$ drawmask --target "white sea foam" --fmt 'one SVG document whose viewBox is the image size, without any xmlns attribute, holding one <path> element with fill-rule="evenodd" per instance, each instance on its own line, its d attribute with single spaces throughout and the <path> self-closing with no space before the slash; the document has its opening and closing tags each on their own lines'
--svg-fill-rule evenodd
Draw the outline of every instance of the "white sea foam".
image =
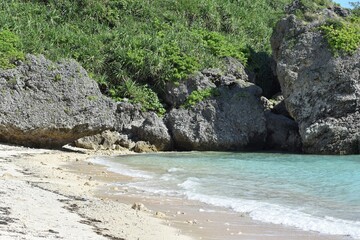
<svg viewBox="0 0 360 240">
<path fill-rule="evenodd" d="M 182 183 L 178 184 L 178 186 L 186 190 L 191 190 L 192 188 L 192 190 L 196 187 L 200 185 L 200 179 L 195 177 L 190 177 Z"/>
<path fill-rule="evenodd" d="M 169 173 L 182 172 L 185 170 L 181 168 L 179 168 L 173 167 L 175 168 L 171 168 L 166 171 Z"/>
<path fill-rule="evenodd" d="M 223 207 L 231 209 L 237 212 L 247 213 L 252 219 L 268 223 L 279 224 L 295 227 L 307 231 L 314 231 L 325 234 L 338 235 L 348 235 L 356 239 L 360 238 L 360 221 L 351 221 L 339 219 L 331 217 L 317 217 L 297 210 L 284 207 L 275 204 L 271 204 L 252 200 L 244 200 L 199 194 L 191 192 L 186 192 L 187 199 L 200 201 L 209 204 L 220 207 Z"/>
<path fill-rule="evenodd" d="M 148 172 L 140 170 L 137 170 L 131 169 L 128 167 L 126 165 L 114 162 L 98 157 L 88 160 L 91 162 L 95 164 L 103 165 L 107 167 L 107 170 L 112 172 L 127 176 L 138 178 L 151 179 L 155 176 L 154 175 Z"/>
<path fill-rule="evenodd" d="M 182 197 L 203 202 L 213 206 L 224 207 L 240 213 L 245 213 L 254 220 L 294 227 L 308 231 L 316 231 L 324 234 L 339 235 L 347 235 L 360 240 L 360 220 L 355 216 L 358 211 L 358 203 L 354 204 L 355 208 L 346 204 L 348 202 L 335 198 L 342 193 L 338 190 L 329 201 L 327 197 L 330 193 L 325 192 L 322 196 L 312 195 L 314 188 L 311 187 L 316 184 L 320 190 L 323 186 L 325 191 L 332 191 L 330 180 L 336 181 L 337 186 L 351 186 L 350 189 L 358 189 L 357 184 L 359 180 L 356 174 L 357 161 L 346 160 L 345 164 L 335 164 L 331 166 L 327 160 L 326 171 L 321 168 L 324 161 L 312 157 L 307 161 L 278 161 L 277 156 L 270 155 L 270 161 L 243 161 L 244 156 L 234 157 L 234 161 L 226 163 L 224 169 L 219 168 L 220 164 L 211 165 L 208 160 L 201 163 L 201 159 L 196 162 L 196 166 L 200 165 L 200 168 L 180 164 L 178 160 L 173 168 L 167 168 L 164 174 L 129 169 L 126 165 L 119 164 L 114 162 L 101 159 L 93 162 L 108 166 L 111 171 L 139 178 L 125 185 L 141 191 L 160 195 Z M 277 191 L 286 194 L 284 201 L 273 198 L 271 204 L 267 199 L 267 194 L 276 194 Z M 349 192 L 344 197 L 358 199 L 358 191 L 353 190 L 353 193 Z M 322 208 L 311 207 L 312 202 L 318 200 Z M 335 210 L 333 218 L 328 214 Z M 338 166 L 342 166 L 343 170 L 339 173 Z M 305 204 L 300 203 L 301 199 L 307 200 Z M 299 173 L 298 168 L 307 170 Z M 138 160 L 134 166 L 141 166 Z M 248 196 L 255 200 L 246 200 Z M 217 163 L 215 158 L 210 163 Z M 209 175 L 205 175 L 205 171 L 209 171 Z M 240 176 L 239 172 L 240 166 L 242 170 Z M 342 176 L 352 176 L 351 179 Z M 302 190 L 306 195 L 301 195 Z M 164 166 L 157 168 L 162 170 Z M 335 174 L 338 178 L 332 178 Z M 309 189 L 307 193 L 306 185 Z M 297 189 L 298 185 L 302 187 Z M 313 210 L 318 213 L 312 213 Z M 215 172 L 219 171 L 220 175 Z"/>
</svg>

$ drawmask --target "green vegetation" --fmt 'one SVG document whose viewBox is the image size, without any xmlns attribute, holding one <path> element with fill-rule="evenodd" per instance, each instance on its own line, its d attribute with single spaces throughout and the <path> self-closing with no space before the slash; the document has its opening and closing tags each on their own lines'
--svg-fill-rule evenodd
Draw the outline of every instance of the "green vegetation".
<svg viewBox="0 0 360 240">
<path fill-rule="evenodd" d="M 275 24 L 284 14 L 284 7 L 293 0 L 152 0 L 5 0 L 0 2 L 0 30 L 5 31 L 5 35 L 11 35 L 9 31 L 19 36 L 20 42 L 16 38 L 7 45 L 2 44 L 4 36 L 0 37 L 0 47 L 11 47 L 7 50 L 1 49 L 1 67 L 11 67 L 14 60 L 23 58 L 20 49 L 27 53 L 42 54 L 53 60 L 64 58 L 73 58 L 80 62 L 89 73 L 100 83 L 108 88 L 111 96 L 117 99 L 129 98 L 131 102 L 141 103 L 145 110 L 154 110 L 161 114 L 164 110 L 156 94 L 161 92 L 167 81 L 179 82 L 193 72 L 209 67 L 222 67 L 224 57 L 229 56 L 236 58 L 252 69 L 259 68 L 267 64 L 266 57 L 256 57 L 270 54 L 270 35 Z M 327 3 L 327 0 L 305 1 L 308 5 Z M 128 84 L 136 87 L 127 88 Z"/>
<path fill-rule="evenodd" d="M 323 32 L 328 43 L 335 56 L 350 54 L 353 54 L 360 46 L 360 17 L 354 16 L 344 20 L 330 21 L 326 24 L 320 27 Z"/>
<path fill-rule="evenodd" d="M 132 103 L 140 103 L 142 107 L 142 110 L 147 111 L 153 111 L 157 112 L 160 116 L 164 115 L 166 111 L 160 102 L 158 97 L 156 93 L 147 86 L 149 85 L 141 85 L 129 79 L 130 80 L 126 80 L 116 87 L 115 87 L 110 90 L 110 94 L 115 100 L 122 101 L 126 98 Z"/>
<path fill-rule="evenodd" d="M 297 9 L 295 13 L 297 17 L 306 21 L 312 21 L 319 18 L 320 17 L 318 13 L 321 9 L 331 7 L 335 5 L 335 3 L 330 0 L 300 0 L 300 5 L 298 9 Z"/>
<path fill-rule="evenodd" d="M 8 30 L 4 30 L 0 31 L 0 68 L 5 69 L 7 69 L 15 67 L 14 62 L 25 59 L 24 58 L 24 54 L 21 50 L 21 44 L 19 38 L 15 34 Z"/>
<path fill-rule="evenodd" d="M 60 79 L 62 79 L 60 74 L 56 74 L 54 78 L 54 82 L 58 82 L 62 80 Z"/>
<path fill-rule="evenodd" d="M 205 100 L 211 97 L 215 97 L 220 95 L 219 90 L 216 88 L 206 88 L 208 89 L 200 90 L 196 90 L 192 92 L 191 93 L 186 100 L 183 106 L 183 107 L 188 108 L 189 108 L 195 105 L 200 102 Z"/>
<path fill-rule="evenodd" d="M 350 2 L 351 6 L 353 7 L 352 12 L 352 14 L 358 17 L 360 17 L 360 3 L 359 1 L 357 2 Z"/>
</svg>

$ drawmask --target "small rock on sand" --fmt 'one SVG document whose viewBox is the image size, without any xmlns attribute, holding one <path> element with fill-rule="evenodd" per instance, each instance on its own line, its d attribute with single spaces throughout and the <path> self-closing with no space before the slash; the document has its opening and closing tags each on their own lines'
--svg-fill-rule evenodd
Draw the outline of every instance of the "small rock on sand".
<svg viewBox="0 0 360 240">
<path fill-rule="evenodd" d="M 134 203 L 131 208 L 138 211 L 148 211 L 148 210 L 145 206 L 144 204 L 140 203 L 136 202 L 138 203 Z"/>
<path fill-rule="evenodd" d="M 1 177 L 1 178 L 5 179 L 9 179 L 14 178 L 16 177 L 9 173 L 4 173 Z"/>
<path fill-rule="evenodd" d="M 167 215 L 161 212 L 156 212 L 155 215 L 159 218 L 165 218 L 166 216 Z"/>
</svg>

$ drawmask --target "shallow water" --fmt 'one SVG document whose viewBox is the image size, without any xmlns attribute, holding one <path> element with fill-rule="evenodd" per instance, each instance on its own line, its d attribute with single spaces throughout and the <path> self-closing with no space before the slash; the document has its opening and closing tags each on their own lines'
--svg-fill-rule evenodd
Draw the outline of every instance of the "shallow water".
<svg viewBox="0 0 360 240">
<path fill-rule="evenodd" d="M 106 165 L 111 171 L 134 177 L 134 182 L 117 183 L 123 186 L 132 187 L 153 194 L 182 197 L 193 200 L 197 200 L 211 205 L 228 208 L 229 210 L 248 214 L 251 218 L 264 222 L 286 225 L 327 234 L 349 235 L 355 238 L 360 238 L 360 156 L 333 156 L 299 155 L 264 153 L 240 153 L 189 152 L 185 153 L 169 153 L 122 156 L 110 158 L 96 158 L 93 162 Z"/>
</svg>

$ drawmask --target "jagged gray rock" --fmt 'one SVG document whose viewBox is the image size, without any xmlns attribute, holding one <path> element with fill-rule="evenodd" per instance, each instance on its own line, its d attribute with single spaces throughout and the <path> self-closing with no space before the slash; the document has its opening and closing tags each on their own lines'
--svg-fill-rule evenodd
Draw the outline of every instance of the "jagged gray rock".
<svg viewBox="0 0 360 240">
<path fill-rule="evenodd" d="M 303 144 L 303 150 L 308 153 L 335 154 L 358 154 L 360 150 L 359 146 L 360 124 L 360 52 L 359 48 L 352 56 L 344 56 L 334 57 L 325 39 L 317 27 L 329 18 L 340 17 L 334 12 L 330 13 L 328 9 L 322 20 L 306 23 L 291 15 L 281 20 L 277 25 L 271 40 L 274 57 L 277 63 L 277 73 L 285 100 L 286 107 L 290 114 L 299 124 L 299 129 Z"/>
<path fill-rule="evenodd" d="M 122 146 L 120 143 L 121 143 L 122 137 L 119 133 L 114 131 L 107 130 L 103 132 L 102 133 L 91 136 L 87 136 L 76 140 L 74 143 L 76 147 L 87 149 L 96 150 L 113 150 L 117 148 L 117 145 Z"/>
<path fill-rule="evenodd" d="M 167 104 L 171 107 L 179 107 L 185 102 L 187 98 L 193 91 L 197 91 L 206 89 L 210 88 L 214 88 L 221 85 L 230 85 L 235 83 L 239 79 L 244 81 L 248 81 L 248 76 L 245 71 L 244 66 L 237 60 L 233 58 L 228 57 L 224 59 L 225 66 L 225 70 L 221 70 L 216 68 L 212 69 L 205 69 L 200 72 L 194 73 L 193 75 L 189 76 L 187 80 L 179 83 L 168 82 L 165 87 L 165 93 L 163 97 Z"/>
<path fill-rule="evenodd" d="M 153 112 L 143 112 L 140 105 L 136 105 L 129 103 L 123 102 L 118 104 L 116 114 L 117 124 L 115 125 L 115 129 L 122 134 L 126 134 L 130 139 L 136 142 L 139 141 L 145 141 L 150 143 L 150 145 L 154 145 L 158 151 L 169 150 L 172 146 L 172 140 L 167 128 L 162 119 Z"/>
<path fill-rule="evenodd" d="M 176 149 L 183 150 L 227 150 L 262 149 L 265 142 L 266 132 L 264 110 L 260 100 L 261 89 L 253 84 L 237 78 L 233 74 L 225 75 L 218 75 L 219 71 L 213 70 L 207 70 L 187 81 L 195 82 L 194 86 L 211 86 L 215 87 L 217 84 L 218 95 L 202 101 L 187 109 L 183 107 L 172 109 L 166 116 L 166 123 L 172 135 Z M 189 95 L 194 89 L 185 88 L 190 85 L 186 82 L 177 87 L 185 90 Z"/>
<path fill-rule="evenodd" d="M 302 145 L 301 138 L 299 132 L 298 125 L 295 121 L 288 118 L 282 115 L 272 113 L 270 110 L 265 112 L 266 119 L 267 133 L 266 148 L 270 150 L 286 151 L 291 152 L 301 152 Z"/>
<path fill-rule="evenodd" d="M 13 69 L 7 70 L 0 70 L 0 141 L 34 147 L 58 148 L 84 136 L 93 135 L 113 127 L 115 123 L 114 113 L 116 106 L 112 101 L 101 94 L 95 81 L 91 80 L 84 69 L 76 62 L 72 60 L 64 60 L 56 63 L 48 60 L 41 56 L 27 55 L 26 60 Z"/>
</svg>

